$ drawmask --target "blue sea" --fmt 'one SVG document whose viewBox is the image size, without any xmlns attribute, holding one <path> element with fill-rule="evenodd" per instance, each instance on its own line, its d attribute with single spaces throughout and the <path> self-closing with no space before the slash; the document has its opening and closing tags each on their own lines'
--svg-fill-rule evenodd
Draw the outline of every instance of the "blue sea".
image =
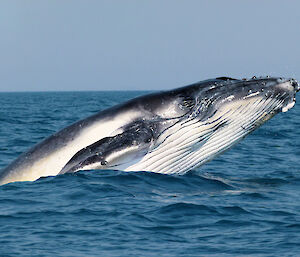
<svg viewBox="0 0 300 257">
<path fill-rule="evenodd" d="M 20 182 L 8 184 L 0 187 L 0 256 L 181 256 L 300 256 L 300 104 L 296 104 L 294 108 L 286 113 L 280 113 L 227 152 L 205 165 L 184 175 L 165 175 L 146 172 L 126 172 L 96 170 L 39 179 L 34 182 Z M 104 109 L 147 92 L 59 92 L 35 93 L 0 93 L 0 168 L 4 167 L 37 142 L 70 124 Z"/>
</svg>

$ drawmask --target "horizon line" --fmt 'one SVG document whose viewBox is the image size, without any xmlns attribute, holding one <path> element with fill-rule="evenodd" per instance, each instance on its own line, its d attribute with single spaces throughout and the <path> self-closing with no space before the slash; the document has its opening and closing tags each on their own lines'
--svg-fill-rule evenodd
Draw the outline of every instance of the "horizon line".
<svg viewBox="0 0 300 257">
<path fill-rule="evenodd" d="M 21 91 L 23 90 L 17 91 L 0 91 L 0 93 L 60 93 L 77 92 L 145 92 L 160 91 L 158 90 L 135 90 L 129 89 L 131 90 L 56 90 L 38 91 L 33 90 Z"/>
</svg>

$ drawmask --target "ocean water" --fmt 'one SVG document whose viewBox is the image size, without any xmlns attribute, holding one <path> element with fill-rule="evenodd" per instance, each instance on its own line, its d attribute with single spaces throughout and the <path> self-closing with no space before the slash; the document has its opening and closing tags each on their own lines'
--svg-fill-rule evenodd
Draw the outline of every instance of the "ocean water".
<svg viewBox="0 0 300 257">
<path fill-rule="evenodd" d="M 127 173 L 118 171 L 87 171 L 53 177 L 42 178 L 34 182 L 19 182 L 0 186 L 0 256 L 300 256 L 300 104 L 296 104 L 294 108 L 286 113 L 279 114 L 226 153 L 207 164 L 182 176 L 157 174 L 146 172 Z M 80 119 L 118 103 L 142 94 L 146 92 L 57 92 L 53 93 L 0 93 L 0 168 L 4 167 L 31 146 L 60 129 Z"/>
</svg>

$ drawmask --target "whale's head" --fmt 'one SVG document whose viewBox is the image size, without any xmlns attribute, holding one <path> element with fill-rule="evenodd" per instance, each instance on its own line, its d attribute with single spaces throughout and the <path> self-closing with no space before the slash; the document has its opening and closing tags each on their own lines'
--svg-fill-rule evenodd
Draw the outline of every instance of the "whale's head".
<svg viewBox="0 0 300 257">
<path fill-rule="evenodd" d="M 275 78 L 256 78 L 239 80 L 226 77 L 221 77 L 214 80 L 211 80 L 195 87 L 194 97 L 197 111 L 200 115 L 204 113 L 207 115 L 211 114 L 211 111 L 217 112 L 221 109 L 228 108 L 235 109 L 235 106 L 239 106 L 240 109 L 244 106 L 249 106 L 249 110 L 255 110 L 259 113 L 260 112 L 271 114 L 272 113 L 285 112 L 295 104 L 295 95 L 298 90 L 299 92 L 299 85 L 297 81 L 293 79 Z"/>
<path fill-rule="evenodd" d="M 297 81 L 293 79 L 275 78 L 256 78 L 239 80 L 225 77 L 221 77 L 214 80 L 210 80 L 190 88 L 193 92 L 189 94 L 193 96 L 194 102 L 194 107 L 191 115 L 201 121 L 214 119 L 218 116 L 223 122 L 223 126 L 227 122 L 234 121 L 245 128 L 252 128 L 260 124 L 269 119 L 279 112 L 285 112 L 294 106 L 296 100 L 295 96 L 297 91 L 300 89 Z"/>
<path fill-rule="evenodd" d="M 179 114 L 175 124 L 166 129 L 160 134 L 152 151 L 148 156 L 149 161 L 145 161 L 143 166 L 137 167 L 142 169 L 147 166 L 148 170 L 156 170 L 163 173 L 180 173 L 198 166 L 210 160 L 232 146 L 251 132 L 260 126 L 279 112 L 285 112 L 294 106 L 296 100 L 295 95 L 300 88 L 298 83 L 295 79 L 275 78 L 271 77 L 246 79 L 239 80 L 226 77 L 222 77 L 204 81 L 172 91 L 170 94 L 175 100 L 168 103 L 174 105 L 173 108 L 165 107 L 165 109 L 177 109 Z"/>
</svg>

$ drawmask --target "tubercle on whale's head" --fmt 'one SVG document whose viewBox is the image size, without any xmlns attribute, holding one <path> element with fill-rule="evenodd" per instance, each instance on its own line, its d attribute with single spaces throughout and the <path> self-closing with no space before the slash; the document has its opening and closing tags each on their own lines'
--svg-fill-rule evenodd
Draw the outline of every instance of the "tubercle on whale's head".
<svg viewBox="0 0 300 257">
<path fill-rule="evenodd" d="M 278 107 L 278 111 L 281 112 L 279 111 L 285 112 L 293 107 L 296 101 L 296 94 L 299 90 L 300 88 L 299 84 L 295 79 L 291 78 L 260 78 L 255 80 L 253 80 L 258 82 L 258 86 L 261 86 L 259 95 L 263 97 L 265 100 L 269 99 L 273 99 L 277 100 L 281 103 Z"/>
</svg>

